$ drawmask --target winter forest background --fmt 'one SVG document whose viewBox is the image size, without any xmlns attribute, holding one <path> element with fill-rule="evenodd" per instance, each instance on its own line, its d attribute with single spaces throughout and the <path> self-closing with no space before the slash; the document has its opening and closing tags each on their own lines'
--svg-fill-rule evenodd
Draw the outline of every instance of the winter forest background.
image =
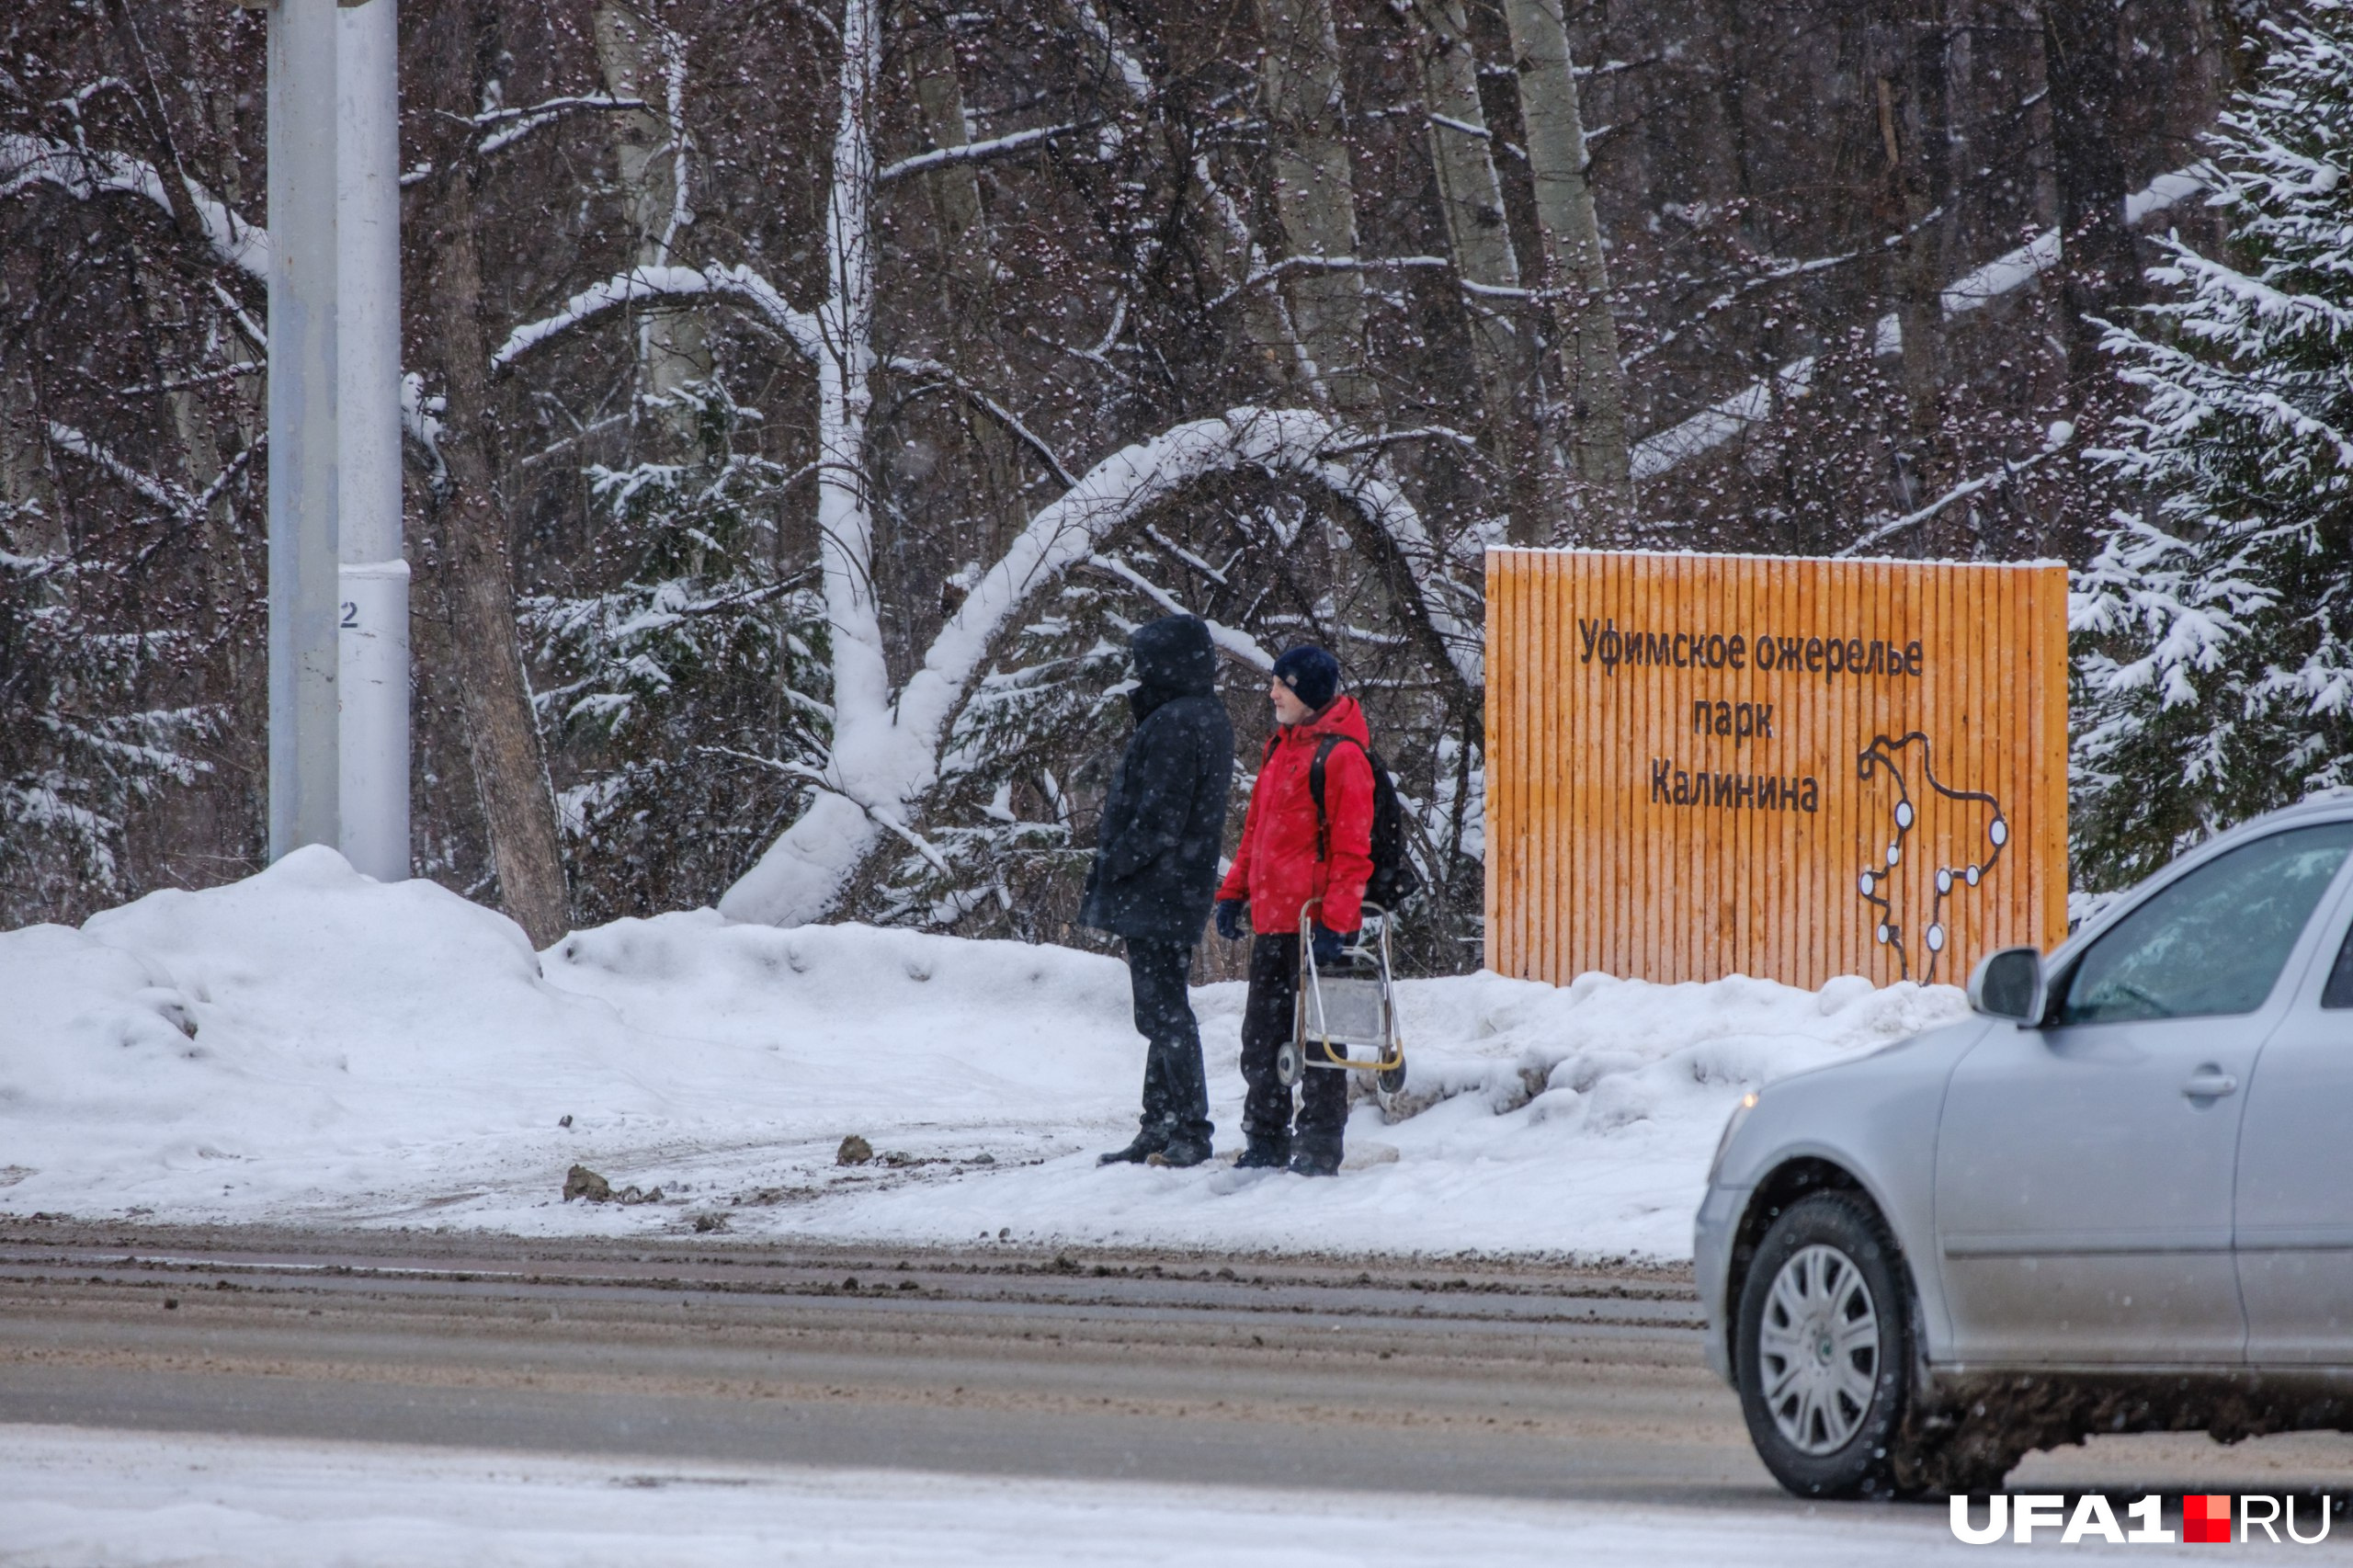
<svg viewBox="0 0 2353 1568">
<path fill-rule="evenodd" d="M 2347 244 L 2346 13 L 2324 0 L 1703 0 L 1637 6 L 1532 0 L 404 0 L 402 39 L 408 552 L 415 570 L 415 868 L 552 937 L 568 926 L 721 901 L 755 918 L 844 917 L 1068 942 L 1097 808 L 1125 731 L 1124 629 L 1181 606 L 1218 626 L 1246 777 L 1266 727 L 1265 662 L 1301 637 L 1336 650 L 1414 807 L 1432 895 L 1414 931 L 1419 968 L 1475 964 L 1479 926 L 1481 549 L 1496 540 L 1978 559 L 2062 556 L 2080 569 L 2078 886 L 2113 886 L 2215 824 L 2332 781 L 2347 751 L 2334 610 L 2346 566 Z M 213 0 L 21 0 L 0 19 L 0 924 L 73 919 L 157 886 L 214 884 L 259 868 L 264 814 L 263 16 Z"/>
</svg>

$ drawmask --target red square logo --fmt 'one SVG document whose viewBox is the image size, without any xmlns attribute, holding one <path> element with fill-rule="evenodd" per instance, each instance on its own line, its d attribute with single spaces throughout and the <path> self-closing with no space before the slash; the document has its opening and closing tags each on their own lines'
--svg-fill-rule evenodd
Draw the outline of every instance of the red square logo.
<svg viewBox="0 0 2353 1568">
<path fill-rule="evenodd" d="M 2232 1499 L 2229 1494 L 2189 1494 L 2183 1500 L 2184 1540 L 2189 1543 L 2230 1543 Z"/>
</svg>

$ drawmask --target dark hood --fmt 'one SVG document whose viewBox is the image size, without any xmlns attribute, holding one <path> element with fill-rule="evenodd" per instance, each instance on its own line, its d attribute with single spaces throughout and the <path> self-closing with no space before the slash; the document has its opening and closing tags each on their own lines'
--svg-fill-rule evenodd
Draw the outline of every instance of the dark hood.
<svg viewBox="0 0 2353 1568">
<path fill-rule="evenodd" d="M 1178 615 L 1141 625 L 1131 635 L 1131 657 L 1138 690 L 1131 694 L 1131 702 L 1141 712 L 1177 696 L 1208 696 L 1214 693 L 1217 666 L 1215 651 L 1206 624 L 1197 617 Z"/>
</svg>

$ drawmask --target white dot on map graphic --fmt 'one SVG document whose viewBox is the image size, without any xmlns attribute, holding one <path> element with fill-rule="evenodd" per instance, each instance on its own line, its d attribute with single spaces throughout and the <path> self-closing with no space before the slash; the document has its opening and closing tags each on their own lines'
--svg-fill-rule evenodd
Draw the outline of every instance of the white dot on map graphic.
<svg viewBox="0 0 2353 1568">
<path fill-rule="evenodd" d="M 1935 881 L 1937 892 L 1941 894 L 1950 892 L 1953 880 L 1953 871 L 1949 868 L 1940 867 L 1937 871 Z"/>
<path fill-rule="evenodd" d="M 1873 892 L 1875 886 L 1875 879 L 1874 874 L 1867 870 L 1859 875 L 1859 889 L 1862 894 L 1869 896 Z"/>
<path fill-rule="evenodd" d="M 1912 806 L 1908 800 L 1900 801 L 1895 808 L 1894 817 L 1899 828 L 1907 829 L 1912 825 L 1915 815 Z"/>
<path fill-rule="evenodd" d="M 2006 843 L 2007 832 L 2006 823 L 2004 819 L 1997 817 L 1993 820 L 1988 829 L 1989 839 L 1997 848 Z"/>
<path fill-rule="evenodd" d="M 1945 934 L 1941 924 L 1931 924 L 1926 928 L 1925 938 L 1928 949 L 1933 952 L 1941 951 L 1945 942 Z"/>
</svg>

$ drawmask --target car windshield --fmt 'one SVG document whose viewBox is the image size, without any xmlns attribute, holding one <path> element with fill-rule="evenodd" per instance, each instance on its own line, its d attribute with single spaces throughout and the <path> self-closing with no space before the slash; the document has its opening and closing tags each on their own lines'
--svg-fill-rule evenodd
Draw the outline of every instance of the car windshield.
<svg viewBox="0 0 2353 1568">
<path fill-rule="evenodd" d="M 2195 869 L 2142 903 L 2096 942 L 2075 969 L 2057 1020 L 2063 1025 L 2241 1014 L 2261 1006 L 2316 904 L 2353 846 L 2353 823 L 2334 823 L 2282 832 L 2241 846 Z"/>
</svg>

